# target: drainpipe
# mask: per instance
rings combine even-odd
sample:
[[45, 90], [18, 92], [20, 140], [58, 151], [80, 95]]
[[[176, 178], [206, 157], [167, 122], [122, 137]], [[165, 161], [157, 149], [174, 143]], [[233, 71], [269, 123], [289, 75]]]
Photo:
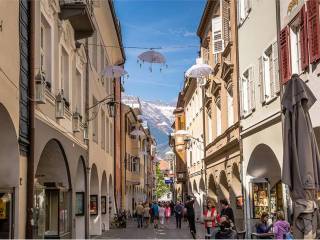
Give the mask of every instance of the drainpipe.
[[29, 122], [30, 138], [29, 136], [30, 143], [29, 154], [28, 158], [27, 171], [27, 206], [26, 233], [26, 238], [33, 239], [33, 211], [34, 189], [34, 161], [35, 139], [35, 102], [33, 101], [35, 93], [34, 94], [35, 84], [34, 77], [35, 75], [34, 70], [35, 72], [34, 65], [34, 53], [35, 31], [35, 1], [29, 1], [30, 12], [29, 25], [30, 26], [29, 33], [29, 39], [30, 43], [29, 52], [29, 73], [30, 71], [29, 80], [29, 102], [30, 106], [29, 111]]
[[[86, 169], [86, 185], [85, 206], [85, 238], [89, 238], [89, 216], [90, 218], [89, 210], [89, 206], [90, 200], [89, 202], [90, 186], [90, 176], [89, 147], [89, 140], [85, 140], [87, 141], [87, 148]], [[86, 66], [86, 70], [85, 87], [86, 91], [85, 92], [85, 109], [89, 109], [89, 94], [90, 90], [89, 85], [89, 63], [87, 63]], [[88, 37], [85, 41], [85, 53], [88, 58], [89, 58], [88, 42]], [[89, 112], [87, 111], [86, 110], [85, 117], [87, 123], [87, 119], [89, 119]], [[89, 131], [89, 126], [87, 126], [87, 131]]]

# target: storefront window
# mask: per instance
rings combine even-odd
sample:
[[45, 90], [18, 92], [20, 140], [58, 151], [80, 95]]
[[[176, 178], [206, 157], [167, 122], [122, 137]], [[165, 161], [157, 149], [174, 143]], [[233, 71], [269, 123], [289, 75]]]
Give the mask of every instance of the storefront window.
[[68, 213], [69, 205], [69, 195], [67, 191], [60, 191], [60, 195], [59, 210], [59, 230], [60, 234], [64, 234], [68, 232], [69, 232], [69, 215], [68, 217], [69, 211]]
[[12, 237], [11, 235], [12, 221], [11, 217], [12, 213], [12, 194], [8, 192], [0, 192], [0, 238], [3, 239], [8, 239]]
[[252, 207], [253, 213], [252, 211], [253, 218], [260, 218], [261, 214], [264, 212], [266, 212], [270, 214], [274, 214], [278, 211], [283, 209], [283, 201], [282, 186], [281, 182], [278, 182], [274, 187], [270, 189], [270, 185], [268, 182], [264, 181], [262, 182], [255, 182], [251, 183], [252, 197]]
[[268, 183], [266, 182], [261, 182], [259, 183], [252, 183], [252, 189], [253, 209], [253, 218], [260, 218], [261, 214], [264, 212], [269, 212], [269, 208], [268, 189]]

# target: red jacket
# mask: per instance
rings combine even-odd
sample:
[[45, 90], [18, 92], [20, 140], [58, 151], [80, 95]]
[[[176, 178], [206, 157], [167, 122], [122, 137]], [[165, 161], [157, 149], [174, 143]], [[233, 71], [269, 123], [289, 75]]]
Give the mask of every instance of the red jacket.
[[[215, 213], [216, 215], [216, 216], [212, 222], [212, 227], [216, 227], [217, 223], [221, 222], [220, 221], [220, 217], [218, 213], [214, 207], [211, 210], [211, 217], [214, 217]], [[208, 217], [207, 216], [208, 210], [206, 209], [203, 213], [204, 218]], [[208, 227], [208, 221], [204, 221], [205, 223], [205, 227]]]

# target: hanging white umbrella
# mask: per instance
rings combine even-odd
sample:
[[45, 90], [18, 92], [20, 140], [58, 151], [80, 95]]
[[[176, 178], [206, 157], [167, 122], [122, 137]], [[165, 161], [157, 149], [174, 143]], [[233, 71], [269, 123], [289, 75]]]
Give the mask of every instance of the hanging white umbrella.
[[213, 70], [212, 67], [207, 64], [199, 63], [194, 65], [187, 70], [185, 74], [186, 77], [195, 78], [200, 78], [207, 77], [211, 74]]
[[164, 64], [166, 61], [164, 55], [159, 52], [153, 50], [149, 50], [149, 51], [144, 52], [138, 56], [138, 59], [143, 62], [154, 63]]
[[144, 132], [139, 129], [137, 129], [133, 130], [131, 133], [130, 131], [130, 135], [135, 136], [143, 136], [144, 134]]
[[122, 68], [124, 67], [118, 66], [106, 66], [103, 70], [101, 74], [105, 77], [110, 78], [118, 78], [120, 77], [129, 74]]

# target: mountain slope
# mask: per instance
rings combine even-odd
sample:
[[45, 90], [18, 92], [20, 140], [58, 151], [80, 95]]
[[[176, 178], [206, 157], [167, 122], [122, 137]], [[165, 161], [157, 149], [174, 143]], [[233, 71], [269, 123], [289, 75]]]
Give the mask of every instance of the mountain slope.
[[151, 101], [143, 100], [133, 96], [123, 95], [122, 102], [131, 106], [141, 106], [143, 120], [147, 121], [149, 127], [151, 131], [151, 133], [155, 138], [157, 142], [157, 149], [159, 157], [164, 157], [165, 152], [169, 150], [168, 139], [172, 131], [171, 126], [174, 120], [173, 111], [175, 109], [175, 105], [166, 103], [161, 101]]

